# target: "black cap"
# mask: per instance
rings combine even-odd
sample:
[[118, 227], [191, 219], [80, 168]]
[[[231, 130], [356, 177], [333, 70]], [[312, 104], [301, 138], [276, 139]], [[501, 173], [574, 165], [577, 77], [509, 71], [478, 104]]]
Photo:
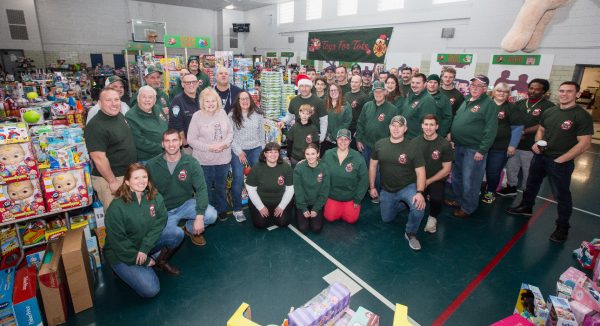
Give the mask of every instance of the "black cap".
[[478, 74], [480, 75], [477, 75], [470, 80], [472, 83], [475, 80], [477, 80], [481, 82], [487, 84], [485, 85], [489, 85], [489, 78], [486, 76], [482, 74]]

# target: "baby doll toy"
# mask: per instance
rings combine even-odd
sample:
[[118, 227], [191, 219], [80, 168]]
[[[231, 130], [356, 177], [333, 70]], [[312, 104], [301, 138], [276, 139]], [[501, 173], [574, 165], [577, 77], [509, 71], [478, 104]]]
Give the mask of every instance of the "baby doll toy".
[[20, 181], [37, 177], [37, 168], [36, 161], [30, 150], [26, 150], [29, 144], [8, 144], [0, 146], [0, 182]]
[[57, 210], [79, 206], [86, 206], [88, 202], [88, 193], [87, 188], [84, 182], [77, 180], [76, 175], [69, 171], [57, 173], [52, 175], [51, 182], [54, 192], [48, 200], [48, 205], [50, 205], [51, 210]]
[[[3, 191], [0, 195], [0, 202], [2, 202], [0, 209], [0, 215], [3, 221], [31, 216], [41, 214], [45, 212], [44, 202], [39, 187], [30, 180], [23, 181], [15, 182], [3, 186]], [[9, 198], [5, 198], [7, 194]]]

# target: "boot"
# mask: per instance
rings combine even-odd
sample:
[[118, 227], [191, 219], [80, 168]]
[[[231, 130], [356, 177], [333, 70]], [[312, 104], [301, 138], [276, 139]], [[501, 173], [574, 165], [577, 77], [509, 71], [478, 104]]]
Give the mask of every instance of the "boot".
[[173, 266], [168, 263], [168, 261], [172, 255], [174, 253], [175, 249], [167, 248], [162, 248], [159, 255], [156, 260], [156, 265], [157, 269], [161, 270], [172, 276], [176, 276], [180, 275], [180, 270], [176, 267]]

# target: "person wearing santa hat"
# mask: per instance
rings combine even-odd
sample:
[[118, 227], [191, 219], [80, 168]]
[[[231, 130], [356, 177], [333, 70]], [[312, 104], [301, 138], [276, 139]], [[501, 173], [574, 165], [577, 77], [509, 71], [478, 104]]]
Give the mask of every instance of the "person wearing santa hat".
[[279, 123], [278, 125], [281, 129], [285, 124], [289, 124], [294, 120], [298, 121], [299, 117], [299, 109], [302, 104], [307, 104], [315, 108], [314, 114], [311, 117], [311, 122], [319, 128], [319, 142], [323, 142], [325, 138], [327, 129], [328, 122], [327, 113], [323, 101], [310, 91], [312, 90], [313, 83], [307, 75], [298, 75], [297, 80], [297, 85], [299, 94], [290, 101], [288, 108], [288, 112], [284, 118]]

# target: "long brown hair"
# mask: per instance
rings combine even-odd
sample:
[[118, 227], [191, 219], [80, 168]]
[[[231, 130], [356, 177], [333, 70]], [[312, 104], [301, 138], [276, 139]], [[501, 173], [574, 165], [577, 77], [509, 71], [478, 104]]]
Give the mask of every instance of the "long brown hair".
[[247, 118], [249, 118], [254, 113], [262, 114], [262, 110], [256, 105], [251, 96], [249, 92], [243, 90], [238, 94], [232, 107], [232, 120], [235, 127], [238, 130], [242, 128], [244, 119], [242, 109], [240, 103], [240, 97], [243, 93], [247, 94], [250, 100], [250, 106], [248, 111]]
[[143, 170], [147, 173], [148, 177], [148, 184], [146, 190], [146, 195], [148, 200], [153, 200], [158, 192], [151, 180], [150, 174], [144, 165], [136, 162], [129, 165], [124, 177], [123, 182], [117, 190], [115, 194], [116, 198], [121, 198], [126, 203], [132, 202], [133, 200], [131, 193], [132, 192], [130, 188], [125, 182], [130, 180], [133, 172], [139, 170]]
[[[392, 103], [396, 100], [396, 98], [403, 96], [403, 95], [399, 86], [399, 81], [397, 77], [392, 74], [389, 74], [385, 81], [386, 85], [389, 79], [393, 79], [396, 84], [395, 88], [392, 92], [388, 92], [386, 95], [386, 100]], [[387, 88], [386, 86], [386, 90], [387, 92]]]
[[[342, 102], [344, 101], [341, 87], [336, 84], [331, 84], [327, 90], [326, 91], [326, 95], [325, 104], [327, 111], [331, 111], [336, 113], [338, 114], [342, 112], [343, 107]], [[333, 103], [333, 101], [330, 95], [329, 91], [330, 91], [332, 87], [333, 87], [337, 88], [338, 92], [338, 98], [334, 108]]]

